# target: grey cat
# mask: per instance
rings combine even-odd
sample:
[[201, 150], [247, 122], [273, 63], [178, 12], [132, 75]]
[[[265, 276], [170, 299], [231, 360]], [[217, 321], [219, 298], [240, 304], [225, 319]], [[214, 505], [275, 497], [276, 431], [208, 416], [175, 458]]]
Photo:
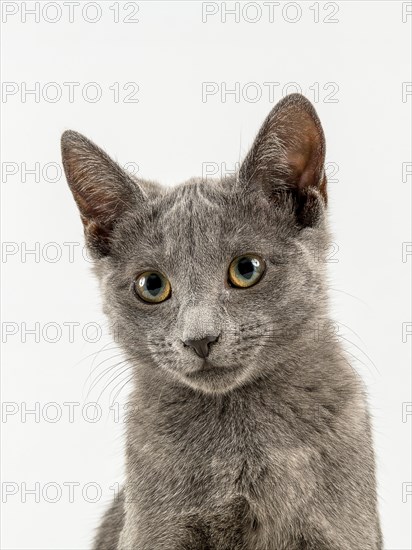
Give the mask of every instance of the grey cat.
[[320, 122], [309, 100], [295, 93], [279, 102], [265, 121], [237, 175], [216, 181], [191, 180], [172, 189], [131, 177], [95, 145], [77, 132], [67, 131], [62, 136], [62, 155], [68, 183], [80, 210], [87, 244], [94, 258], [106, 312], [120, 336], [121, 345], [133, 368], [134, 382], [127, 428], [127, 479], [120, 497], [107, 512], [96, 538], [95, 550], [382, 550], [382, 541], [377, 509], [374, 458], [368, 412], [361, 382], [347, 360], [329, 320], [324, 260], [329, 241], [326, 219], [325, 141]]

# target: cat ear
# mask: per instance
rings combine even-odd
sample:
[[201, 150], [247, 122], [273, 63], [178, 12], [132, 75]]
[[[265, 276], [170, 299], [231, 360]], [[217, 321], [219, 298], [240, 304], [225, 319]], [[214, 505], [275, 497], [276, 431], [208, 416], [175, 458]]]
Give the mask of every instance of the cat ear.
[[68, 183], [78, 207], [84, 227], [86, 242], [91, 249], [99, 256], [109, 255], [110, 249], [110, 239], [114, 226], [119, 219], [136, 204], [145, 200], [145, 194], [138, 184], [128, 176], [126, 172], [103, 151], [93, 143], [82, 135], [73, 131], [67, 131], [62, 134], [61, 142], [63, 165]]
[[280, 191], [290, 191], [294, 199], [300, 221], [306, 225], [310, 224], [314, 213], [319, 211], [319, 199], [327, 204], [326, 178], [324, 169], [325, 153], [325, 140], [320, 121], [311, 103], [303, 96], [299, 94], [291, 94], [279, 102], [272, 110], [263, 124], [251, 149], [245, 159], [239, 171], [239, 183], [245, 187], [252, 188], [261, 187], [273, 197]]

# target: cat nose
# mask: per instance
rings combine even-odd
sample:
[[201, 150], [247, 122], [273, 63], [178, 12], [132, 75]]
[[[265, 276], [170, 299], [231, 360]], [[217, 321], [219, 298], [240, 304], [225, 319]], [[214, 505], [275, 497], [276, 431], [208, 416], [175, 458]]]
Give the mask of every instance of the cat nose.
[[183, 342], [185, 346], [193, 348], [197, 355], [202, 358], [206, 358], [209, 354], [210, 349], [209, 346], [218, 340], [219, 336], [207, 336], [201, 339], [188, 339]]

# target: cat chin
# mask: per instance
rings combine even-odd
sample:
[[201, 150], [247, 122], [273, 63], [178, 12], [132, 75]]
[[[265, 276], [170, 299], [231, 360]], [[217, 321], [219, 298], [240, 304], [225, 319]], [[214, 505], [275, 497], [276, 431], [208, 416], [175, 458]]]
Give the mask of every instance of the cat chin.
[[180, 380], [192, 388], [208, 394], [221, 394], [229, 392], [244, 384], [248, 377], [248, 373], [246, 368], [238, 367], [205, 367], [179, 376]]

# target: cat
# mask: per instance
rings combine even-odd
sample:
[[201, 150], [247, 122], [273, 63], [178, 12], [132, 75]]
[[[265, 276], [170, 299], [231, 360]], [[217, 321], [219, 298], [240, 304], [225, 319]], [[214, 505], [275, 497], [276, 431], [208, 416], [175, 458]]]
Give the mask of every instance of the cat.
[[213, 181], [198, 178], [169, 189], [131, 176], [91, 141], [71, 130], [62, 135], [62, 157], [68, 183], [80, 211], [86, 241], [102, 291], [105, 313], [117, 328], [121, 345], [133, 370], [132, 410], [127, 421], [126, 482], [120, 496], [106, 513], [93, 545], [98, 550], [383, 550], [377, 507], [374, 456], [369, 417], [363, 386], [330, 328], [324, 256], [330, 242], [326, 217], [325, 139], [320, 121], [311, 103], [299, 93], [284, 97], [269, 114], [236, 175]]

